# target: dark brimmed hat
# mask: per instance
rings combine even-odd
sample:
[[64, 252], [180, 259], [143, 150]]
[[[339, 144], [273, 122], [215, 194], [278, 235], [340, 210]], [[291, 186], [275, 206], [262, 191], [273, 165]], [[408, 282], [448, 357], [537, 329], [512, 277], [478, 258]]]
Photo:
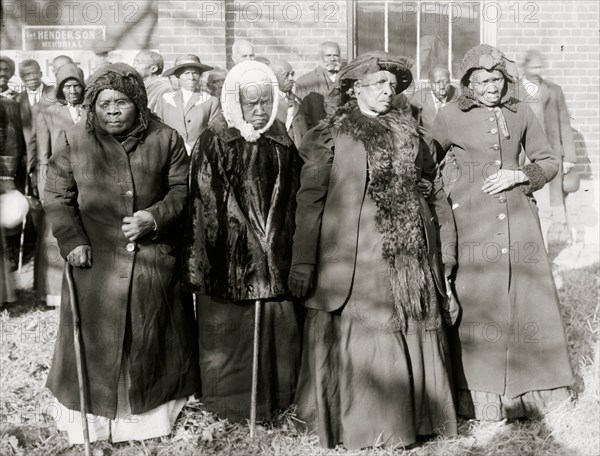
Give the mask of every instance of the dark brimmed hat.
[[413, 64], [413, 60], [407, 57], [393, 55], [389, 53], [381, 51], [373, 51], [359, 55], [341, 70], [338, 75], [338, 81], [343, 86], [349, 82], [351, 84], [369, 74], [384, 70], [395, 74], [397, 78], [397, 82], [396, 93], [399, 94], [409, 87], [413, 79], [410, 69]]
[[175, 62], [175, 66], [163, 72], [163, 76], [166, 77], [174, 75], [180, 70], [186, 67], [193, 67], [199, 69], [201, 73], [207, 71], [212, 70], [213, 67], [203, 64], [201, 62], [199, 57], [193, 54], [187, 54], [177, 57]]
[[327, 96], [325, 102], [325, 108], [327, 113], [331, 113], [339, 106], [343, 105], [351, 99], [350, 91], [355, 81], [362, 79], [369, 74], [384, 70], [395, 74], [397, 79], [396, 94], [399, 94], [409, 87], [413, 79], [410, 69], [413, 64], [413, 59], [402, 56], [396, 56], [386, 52], [380, 51], [372, 51], [360, 55], [353, 60], [338, 73], [338, 78], [337, 83]]
[[11, 76], [15, 74], [15, 62], [10, 58], [6, 56], [0, 55], [0, 60], [1, 62], [5, 62], [8, 65]]

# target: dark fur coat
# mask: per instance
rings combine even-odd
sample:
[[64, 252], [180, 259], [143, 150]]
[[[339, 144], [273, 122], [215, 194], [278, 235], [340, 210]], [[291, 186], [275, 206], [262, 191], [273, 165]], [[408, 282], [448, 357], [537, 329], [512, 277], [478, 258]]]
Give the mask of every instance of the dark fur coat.
[[236, 128], [228, 128], [221, 114], [200, 137], [193, 150], [190, 171], [190, 196], [184, 271], [184, 282], [191, 291], [236, 301], [255, 299], [277, 298], [288, 293], [287, 282], [291, 261], [291, 250], [295, 224], [296, 196], [302, 162], [282, 123], [278, 121], [255, 143], [245, 141]]

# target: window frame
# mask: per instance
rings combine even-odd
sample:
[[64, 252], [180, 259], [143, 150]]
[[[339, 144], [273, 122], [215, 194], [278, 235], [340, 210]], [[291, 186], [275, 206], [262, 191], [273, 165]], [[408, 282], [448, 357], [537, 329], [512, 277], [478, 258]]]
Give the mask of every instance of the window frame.
[[[356, 6], [359, 0], [347, 0], [347, 39], [348, 61], [353, 60], [357, 55], [357, 47]], [[480, 43], [488, 44], [493, 46], [497, 46], [498, 25], [498, 21], [491, 21], [481, 20], [480, 25]], [[384, 40], [386, 49], [383, 50], [387, 52], [388, 40], [388, 36], [387, 5], [393, 2], [397, 2], [401, 0], [368, 0], [372, 2], [378, 1], [386, 5], [384, 12], [385, 21]], [[451, 45], [452, 27], [449, 27], [449, 38], [448, 67], [452, 67], [451, 63], [452, 56]], [[417, 49], [419, 49], [420, 38], [419, 34], [421, 9], [419, 7], [417, 19]], [[481, 11], [485, 11], [486, 4], [493, 3], [497, 4], [497, 2], [493, 2], [489, 0], [480, 0]], [[420, 69], [420, 55], [417, 51], [416, 60], [416, 67]], [[427, 81], [427, 75], [420, 75], [419, 81]], [[437, 0], [441, 3], [452, 3], [452, 0]], [[458, 81], [453, 78], [452, 81]]]

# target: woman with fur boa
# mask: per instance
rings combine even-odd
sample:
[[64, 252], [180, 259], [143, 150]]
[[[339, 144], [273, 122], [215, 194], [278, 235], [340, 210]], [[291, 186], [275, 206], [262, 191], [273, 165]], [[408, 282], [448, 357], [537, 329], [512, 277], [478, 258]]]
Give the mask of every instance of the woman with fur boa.
[[[392, 108], [392, 97], [407, 88], [412, 80], [409, 59], [396, 57], [384, 52], [371, 52], [358, 57], [341, 71], [335, 93], [341, 104], [330, 116], [308, 132], [300, 148], [300, 154], [304, 160], [298, 194], [292, 265], [289, 281], [291, 292], [298, 297], [306, 296], [307, 317], [299, 382], [295, 399], [300, 417], [320, 438], [322, 446], [333, 447], [341, 442], [348, 449], [376, 446], [412, 445], [421, 435], [457, 433], [442, 315], [451, 323], [455, 315], [451, 300], [445, 300], [447, 285], [441, 265], [449, 275], [456, 261], [451, 248], [442, 248], [453, 243], [455, 236], [451, 212], [440, 182], [435, 179], [435, 165], [416, 133], [416, 125], [410, 114]], [[419, 190], [418, 182], [423, 176], [432, 184], [427, 200]]]

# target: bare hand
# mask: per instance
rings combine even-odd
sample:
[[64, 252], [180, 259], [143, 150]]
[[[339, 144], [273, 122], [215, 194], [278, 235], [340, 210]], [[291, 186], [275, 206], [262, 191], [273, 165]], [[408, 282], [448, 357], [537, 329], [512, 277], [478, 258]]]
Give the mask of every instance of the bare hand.
[[84, 268], [92, 266], [92, 255], [91, 246], [87, 245], [80, 245], [73, 249], [67, 256], [67, 262], [74, 267]]
[[566, 174], [567, 174], [574, 168], [576, 164], [572, 162], [563, 161], [563, 173]]
[[422, 137], [427, 137], [429, 134], [429, 130], [427, 129], [423, 126], [422, 125], [418, 125], [417, 128], [417, 133]]
[[288, 280], [288, 286], [293, 296], [297, 298], [305, 297], [312, 283], [314, 269], [314, 265], [310, 264], [298, 264], [291, 267]]
[[418, 186], [419, 190], [424, 197], [427, 198], [430, 196], [433, 186], [433, 185], [429, 180], [422, 178], [418, 181]]
[[486, 178], [481, 189], [488, 194], [493, 195], [511, 188], [515, 185], [521, 183], [526, 182], [527, 178], [524, 172], [519, 170], [501, 169], [498, 172]]
[[154, 217], [150, 212], [142, 210], [136, 212], [130, 217], [124, 217], [123, 220], [122, 230], [126, 238], [131, 241], [134, 241], [153, 231], [155, 227]]

